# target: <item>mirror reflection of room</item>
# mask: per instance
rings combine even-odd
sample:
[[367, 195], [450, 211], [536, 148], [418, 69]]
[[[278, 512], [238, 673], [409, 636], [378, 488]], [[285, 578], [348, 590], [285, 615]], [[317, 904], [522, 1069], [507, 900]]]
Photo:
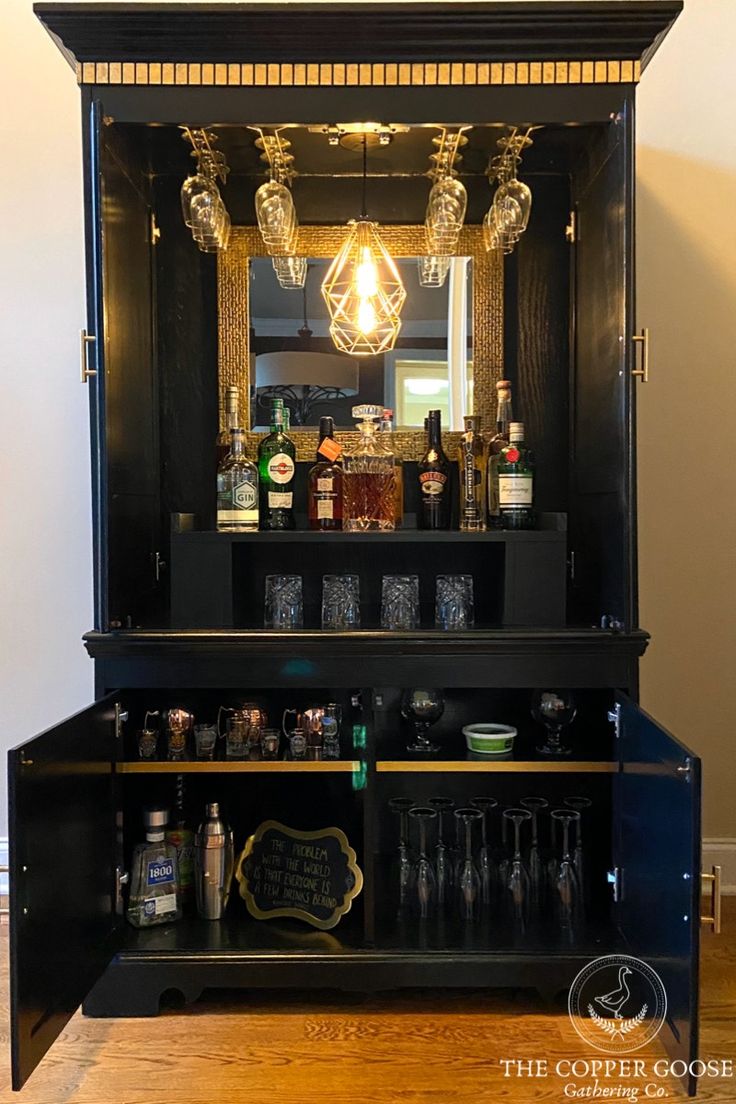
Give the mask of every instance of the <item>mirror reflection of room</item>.
[[[400, 332], [393, 349], [372, 356], [356, 357], [337, 352], [329, 332], [329, 317], [320, 288], [331, 261], [309, 257], [303, 289], [283, 288], [278, 281], [270, 258], [253, 258], [250, 264], [251, 362], [255, 367], [251, 390], [251, 428], [266, 429], [272, 398], [282, 397], [291, 410], [294, 426], [317, 426], [321, 415], [328, 412], [338, 427], [352, 428], [351, 410], [355, 404], [378, 404], [393, 410], [395, 425], [422, 429], [428, 406], [441, 410], [443, 424], [450, 426], [473, 408], [472, 339], [472, 258], [452, 257], [447, 277], [441, 286], [421, 286], [418, 270], [423, 258], [397, 258], [396, 263], [407, 293]], [[456, 377], [458, 385], [453, 394], [451, 380]]]

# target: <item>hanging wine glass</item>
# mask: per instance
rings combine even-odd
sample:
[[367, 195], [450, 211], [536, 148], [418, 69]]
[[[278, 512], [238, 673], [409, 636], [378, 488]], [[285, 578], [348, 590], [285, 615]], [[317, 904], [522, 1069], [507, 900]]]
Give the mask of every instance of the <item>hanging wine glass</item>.
[[481, 899], [481, 876], [473, 857], [473, 826], [479, 824], [484, 816], [480, 809], [469, 807], [455, 810], [456, 819], [463, 827], [463, 853], [458, 868], [456, 883], [456, 895], [460, 918], [466, 922], [472, 922], [479, 919]]
[[414, 898], [414, 906], [420, 920], [426, 920], [433, 916], [437, 905], [437, 879], [434, 867], [429, 855], [428, 844], [428, 827], [437, 817], [436, 809], [423, 806], [414, 806], [409, 812], [409, 816], [419, 824], [419, 849], [412, 875], [412, 887]]
[[543, 725], [547, 733], [547, 738], [544, 744], [536, 747], [539, 754], [557, 757], [569, 755], [571, 749], [562, 745], [561, 740], [562, 730], [571, 724], [576, 715], [577, 709], [574, 695], [569, 690], [544, 690], [533, 693], [531, 712], [533, 719]]
[[403, 717], [413, 725], [415, 734], [415, 740], [407, 746], [407, 750], [414, 753], [422, 753], [426, 754], [439, 752], [439, 746], [430, 742], [427, 737], [428, 729], [441, 718], [444, 712], [444, 697], [441, 691], [437, 689], [417, 689], [406, 690], [402, 693], [401, 704], [401, 712]]

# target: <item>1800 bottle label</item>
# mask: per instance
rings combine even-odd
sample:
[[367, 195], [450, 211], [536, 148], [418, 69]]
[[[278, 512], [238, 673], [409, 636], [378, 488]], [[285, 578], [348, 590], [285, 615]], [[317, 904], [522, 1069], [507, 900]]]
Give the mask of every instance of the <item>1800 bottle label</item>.
[[169, 859], [167, 860], [156, 860], [150, 861], [147, 865], [147, 870], [146, 881], [148, 886], [171, 883], [175, 882], [174, 865], [173, 861]]

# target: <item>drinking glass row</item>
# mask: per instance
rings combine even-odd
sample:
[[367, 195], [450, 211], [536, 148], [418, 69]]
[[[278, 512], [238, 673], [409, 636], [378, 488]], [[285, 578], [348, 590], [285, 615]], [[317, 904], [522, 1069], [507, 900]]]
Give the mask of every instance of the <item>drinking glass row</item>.
[[[460, 631], [472, 629], [474, 621], [473, 577], [468, 575], [437, 575], [435, 583], [435, 628], [446, 631]], [[383, 575], [380, 623], [382, 629], [392, 631], [411, 631], [420, 628], [419, 579], [418, 575]], [[322, 576], [322, 629], [347, 631], [359, 629], [361, 625], [360, 602], [360, 577], [354, 574]], [[304, 621], [302, 576], [297, 575], [267, 575], [265, 583], [265, 607], [264, 628], [284, 630], [302, 629]]]
[[419, 802], [401, 796], [390, 799], [389, 807], [398, 818], [398, 846], [395, 866], [394, 887], [400, 917], [413, 917], [422, 922], [434, 919], [457, 917], [463, 922], [483, 925], [491, 931], [499, 924], [509, 924], [515, 936], [522, 937], [541, 924], [549, 931], [551, 917], [561, 934], [572, 942], [580, 933], [585, 919], [587, 890], [584, 822], [592, 803], [587, 797], [569, 797], [553, 808], [547, 799], [533, 796], [520, 799], [517, 807], [501, 808], [494, 797], [475, 797], [459, 808], [451, 798], [439, 796]]

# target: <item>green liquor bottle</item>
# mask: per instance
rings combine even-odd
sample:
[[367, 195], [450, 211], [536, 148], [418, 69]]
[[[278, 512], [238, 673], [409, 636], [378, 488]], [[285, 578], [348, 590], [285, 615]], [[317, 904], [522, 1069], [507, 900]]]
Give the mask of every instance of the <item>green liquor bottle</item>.
[[509, 432], [510, 442], [500, 453], [498, 467], [498, 497], [500, 524], [501, 528], [514, 530], [533, 529], [535, 525], [535, 517], [533, 508], [534, 482], [534, 464], [532, 455], [524, 441], [524, 424], [517, 422], [511, 422]]
[[260, 529], [265, 530], [291, 530], [295, 528], [293, 493], [295, 477], [295, 445], [286, 433], [283, 400], [275, 398], [272, 403], [270, 434], [261, 441], [258, 452], [259, 485], [260, 491]]

